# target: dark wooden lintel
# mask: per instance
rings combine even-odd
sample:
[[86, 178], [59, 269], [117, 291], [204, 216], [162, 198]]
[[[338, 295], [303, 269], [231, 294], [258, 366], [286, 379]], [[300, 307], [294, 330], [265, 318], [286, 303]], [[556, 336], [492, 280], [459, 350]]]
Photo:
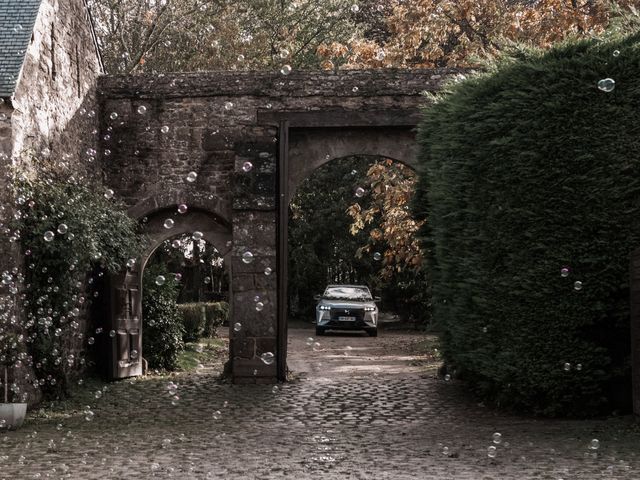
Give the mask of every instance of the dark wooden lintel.
[[418, 125], [421, 119], [421, 111], [418, 107], [414, 109], [398, 109], [350, 111], [346, 110], [289, 111], [258, 110], [257, 115], [258, 124], [278, 126], [283, 121], [288, 121], [290, 128], [348, 127], [407, 126], [411, 127]]

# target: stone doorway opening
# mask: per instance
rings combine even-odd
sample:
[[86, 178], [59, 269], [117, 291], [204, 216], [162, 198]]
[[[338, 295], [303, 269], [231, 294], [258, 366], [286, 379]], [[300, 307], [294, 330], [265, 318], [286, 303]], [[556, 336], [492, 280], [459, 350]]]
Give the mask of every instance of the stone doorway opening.
[[[227, 290], [226, 298], [230, 297], [229, 288], [232, 279], [230, 266], [231, 234], [230, 224], [218, 214], [201, 206], [195, 201], [179, 201], [138, 215], [142, 233], [147, 239], [147, 249], [136, 259], [130, 259], [126, 269], [108, 279], [108, 293], [101, 317], [103, 331], [110, 333], [105, 338], [103, 357], [106, 362], [106, 373], [108, 378], [115, 379], [141, 375], [145, 367], [144, 335], [145, 325], [143, 307], [145, 292], [145, 278], [147, 287], [156, 288], [174, 285], [177, 292], [184, 273], [170, 270], [172, 253], [174, 270], [182, 268], [176, 250], [191, 257], [205, 255], [209, 262], [214, 262], [206, 276], [204, 269], [198, 273], [204, 285], [192, 285], [199, 292], [183, 293], [183, 301], [191, 296], [209, 293], [212, 300], [215, 292], [221, 295]], [[157, 264], [164, 262], [167, 271], [159, 271]], [[157, 252], [161, 262], [152, 260]], [[198, 263], [206, 258], [195, 258]], [[214, 271], [215, 266], [215, 279], [210, 276]], [[209, 276], [209, 283], [204, 283]], [[148, 300], [153, 303], [153, 296]]]
[[[396, 223], [399, 215], [407, 215], [407, 221], [412, 220], [408, 208], [416, 178], [414, 170], [401, 162], [377, 155], [352, 155], [338, 158], [328, 158], [297, 184], [288, 206], [287, 318], [288, 342], [301, 335], [300, 329], [308, 333], [307, 347], [316, 351], [335, 343], [332, 338], [318, 337], [316, 326], [317, 315], [315, 295], [323, 293], [328, 284], [367, 285], [374, 297], [381, 297], [376, 314], [376, 328], [384, 324], [398, 326], [401, 320], [427, 321], [418, 317], [424, 314], [425, 309], [415, 300], [426, 288], [410, 269], [405, 269], [403, 262], [396, 262], [396, 257], [409, 254], [410, 240], [405, 247], [397, 243], [398, 238], [387, 237], [402, 223]], [[366, 355], [376, 342], [367, 340], [366, 330], [340, 330], [332, 319], [335, 328], [328, 327], [326, 335], [352, 338], [355, 355]], [[351, 351], [343, 355], [330, 356], [324, 367], [337, 371], [347, 367], [350, 361]], [[371, 367], [383, 371], [382, 363]]]
[[[206, 240], [201, 232], [197, 230], [191, 233], [183, 233], [162, 242], [149, 258], [144, 267], [142, 278], [142, 342], [143, 362], [151, 369], [173, 370], [190, 368], [200, 352], [221, 341], [217, 338], [229, 318], [229, 294], [230, 280], [228, 264], [216, 246]], [[167, 225], [171, 227], [171, 219], [166, 219]]]

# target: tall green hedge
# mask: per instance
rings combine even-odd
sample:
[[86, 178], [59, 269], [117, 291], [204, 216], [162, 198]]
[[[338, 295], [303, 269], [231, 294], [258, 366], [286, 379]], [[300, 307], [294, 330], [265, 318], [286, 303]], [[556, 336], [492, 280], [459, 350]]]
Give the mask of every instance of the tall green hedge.
[[[418, 136], [422, 150], [419, 186], [414, 211], [428, 221], [424, 231], [432, 280], [434, 320], [442, 329], [443, 354], [449, 368], [484, 397], [499, 405], [547, 415], [591, 415], [612, 407], [615, 395], [629, 402], [629, 309], [628, 268], [630, 251], [640, 246], [640, 35], [601, 41], [582, 41], [564, 44], [544, 53], [519, 51], [487, 72], [450, 86], [427, 111]], [[615, 89], [609, 93], [599, 90], [598, 81], [608, 77], [615, 79]], [[569, 276], [562, 277], [561, 268], [569, 267]], [[573, 288], [576, 281], [582, 282], [582, 290]]]

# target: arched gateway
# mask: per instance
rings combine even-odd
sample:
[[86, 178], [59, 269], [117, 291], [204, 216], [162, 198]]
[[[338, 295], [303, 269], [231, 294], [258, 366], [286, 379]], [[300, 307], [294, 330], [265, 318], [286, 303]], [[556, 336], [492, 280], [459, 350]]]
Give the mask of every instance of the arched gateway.
[[[236, 383], [270, 383], [286, 377], [287, 222], [288, 201], [299, 183], [315, 169], [331, 159], [353, 155], [381, 155], [415, 166], [416, 150], [415, 130], [422, 108], [427, 102], [422, 93], [437, 91], [445, 77], [459, 73], [454, 70], [382, 71], [308, 72], [286, 75], [250, 72], [219, 72], [157, 76], [108, 76], [100, 79], [98, 88], [101, 117], [102, 160], [108, 185], [130, 205], [130, 215], [143, 220], [152, 241], [147, 257], [159, 242], [177, 233], [200, 230], [217, 245], [230, 245], [225, 254], [231, 270], [230, 295], [232, 322], [242, 322], [241, 332], [230, 332], [230, 371]], [[135, 267], [111, 279], [110, 323], [116, 333], [110, 349], [111, 377], [118, 378], [141, 374], [140, 359], [130, 351], [140, 350], [142, 332], [140, 274], [146, 260], [144, 256]], [[162, 231], [162, 217], [184, 202], [189, 208], [171, 232]], [[261, 295], [265, 308], [256, 312], [251, 298]], [[268, 364], [260, 360], [262, 353], [273, 352], [276, 361]], [[251, 252], [254, 261], [246, 263], [243, 259], [245, 252]]]

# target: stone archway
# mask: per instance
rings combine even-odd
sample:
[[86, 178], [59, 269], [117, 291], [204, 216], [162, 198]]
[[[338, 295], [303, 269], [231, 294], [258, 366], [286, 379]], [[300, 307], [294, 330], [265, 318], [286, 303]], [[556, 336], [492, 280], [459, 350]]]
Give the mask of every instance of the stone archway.
[[277, 262], [278, 274], [277, 297], [277, 373], [279, 379], [285, 380], [287, 371], [288, 307], [288, 206], [294, 192], [301, 182], [317, 168], [333, 159], [359, 155], [388, 157], [416, 169], [418, 148], [415, 130], [421, 117], [419, 110], [415, 108], [373, 110], [366, 112], [329, 111], [309, 112], [270, 112], [259, 117], [265, 124], [278, 124], [278, 159], [277, 164], [278, 182], [277, 189], [278, 195]]
[[[206, 209], [195, 200], [189, 207], [185, 214], [176, 214], [178, 203], [161, 206], [160, 199], [156, 198], [151, 200], [145, 200], [145, 205], [153, 205], [152, 209], [145, 211], [144, 207], [137, 205], [130, 210], [131, 215], [144, 220], [142, 232], [149, 240], [147, 247], [133, 265], [109, 279], [109, 295], [108, 312], [106, 316], [108, 332], [114, 332], [107, 346], [108, 375], [110, 379], [124, 378], [142, 374], [144, 353], [142, 349], [143, 325], [142, 298], [142, 282], [145, 266], [153, 254], [164, 241], [178, 235], [198, 231], [202, 232], [203, 239], [216, 246], [228, 266], [228, 273], [231, 279], [231, 265], [230, 258], [232, 233], [230, 223], [218, 214]], [[168, 218], [174, 219], [174, 226], [169, 229], [165, 228], [164, 221]]]
[[[190, 205], [198, 203], [203, 210], [220, 213], [232, 230], [233, 245], [230, 257], [233, 273], [231, 306], [235, 322], [242, 322], [242, 331], [230, 332], [230, 372], [235, 383], [270, 383], [286, 379], [286, 345], [287, 213], [289, 198], [301, 180], [329, 159], [358, 154], [384, 156], [414, 167], [416, 147], [415, 128], [428, 101], [424, 92], [437, 92], [446, 78], [461, 72], [456, 69], [317, 72], [294, 71], [284, 79], [278, 72], [204, 72], [158, 76], [105, 76], [99, 80], [101, 128], [108, 129], [109, 135], [100, 135], [99, 151], [110, 150], [109, 158], [103, 161], [104, 175], [115, 194], [129, 205], [131, 215], [140, 218], [182, 201]], [[252, 300], [258, 295], [264, 299], [264, 309], [256, 312]], [[197, 181], [186, 181], [189, 172], [197, 173]], [[253, 260], [245, 263], [243, 255], [251, 252]], [[147, 114], [142, 116], [138, 113], [140, 106], [145, 106]], [[131, 284], [130, 280], [122, 279], [120, 285]], [[192, 199], [181, 197], [190, 192]], [[125, 298], [118, 305], [127, 305]]]
[[290, 165], [288, 181], [289, 202], [302, 181], [307, 178], [317, 169], [333, 160], [357, 155], [388, 158], [406, 165], [415, 171], [417, 164], [417, 145], [414, 132], [407, 128], [384, 127], [376, 128], [336, 128], [302, 129], [291, 132], [289, 143], [289, 159]]

